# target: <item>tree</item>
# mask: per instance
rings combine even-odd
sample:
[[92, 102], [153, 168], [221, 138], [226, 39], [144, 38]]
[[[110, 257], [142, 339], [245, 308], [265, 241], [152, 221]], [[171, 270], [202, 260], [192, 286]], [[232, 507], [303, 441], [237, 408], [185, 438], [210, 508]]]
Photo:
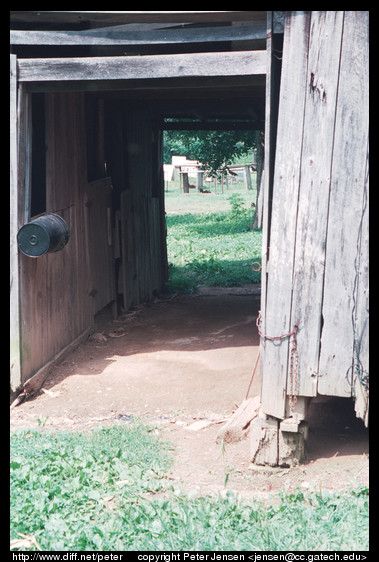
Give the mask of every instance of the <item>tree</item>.
[[218, 171], [225, 172], [228, 166], [237, 158], [242, 156], [252, 149], [256, 148], [256, 135], [255, 131], [207, 131], [209, 130], [185, 131], [170, 130], [164, 132], [164, 163], [171, 163], [171, 159], [172, 155], [180, 155], [185, 156], [189, 159], [199, 161], [210, 171], [211, 175], [215, 175]]

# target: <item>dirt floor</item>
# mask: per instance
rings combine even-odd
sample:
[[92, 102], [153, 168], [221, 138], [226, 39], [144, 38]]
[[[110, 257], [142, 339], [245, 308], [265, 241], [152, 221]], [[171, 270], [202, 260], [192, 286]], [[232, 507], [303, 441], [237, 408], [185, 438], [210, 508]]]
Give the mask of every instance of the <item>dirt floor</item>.
[[[312, 403], [309, 412], [310, 429], [305, 462], [291, 469], [252, 466], [249, 457], [249, 437], [223, 447], [215, 441], [217, 433], [246, 395], [258, 351], [257, 329], [255, 324], [259, 306], [259, 295], [255, 286], [236, 289], [205, 289], [195, 296], [179, 296], [139, 307], [113, 321], [108, 310], [99, 315], [93, 335], [53, 370], [38, 395], [11, 409], [11, 430], [36, 427], [64, 430], [84, 430], [113, 423], [124, 424], [137, 417], [155, 426], [158, 436], [174, 444], [174, 463], [170, 477], [177, 488], [200, 494], [232, 490], [241, 495], [263, 497], [280, 489], [323, 489], [338, 490], [357, 483], [368, 484], [368, 431], [355, 416], [352, 402], [346, 398]], [[252, 382], [249, 397], [259, 394], [259, 371]]]

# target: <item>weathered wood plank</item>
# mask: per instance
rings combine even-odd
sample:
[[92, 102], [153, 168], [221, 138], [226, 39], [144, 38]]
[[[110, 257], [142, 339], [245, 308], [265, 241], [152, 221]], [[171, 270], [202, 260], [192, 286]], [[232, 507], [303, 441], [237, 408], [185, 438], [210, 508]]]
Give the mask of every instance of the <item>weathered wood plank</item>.
[[301, 396], [315, 396], [317, 391], [317, 379], [320, 342], [322, 296], [324, 287], [324, 269], [330, 181], [334, 140], [334, 130], [343, 22], [343, 11], [312, 11], [311, 19], [307, 82], [303, 134], [302, 158], [300, 169], [300, 186], [297, 213], [296, 244], [294, 263], [291, 323], [301, 322], [298, 333], [297, 344], [299, 360], [298, 365], [298, 380], [294, 382], [296, 393]]
[[93, 29], [89, 32], [85, 31], [42, 31], [14, 30], [10, 32], [10, 45], [36, 45], [53, 46], [65, 45], [78, 46], [117, 46], [175, 44], [185, 44], [204, 42], [239, 41], [261, 39], [266, 39], [266, 27], [263, 23], [258, 25], [199, 28], [190, 28], [149, 31], [127, 31], [113, 30], [103, 31], [99, 29], [95, 34]]
[[266, 11], [83, 11], [10, 11], [10, 17], [11, 21], [36, 22], [84, 22], [105, 23], [155, 23], [163, 22], [167, 23], [172, 22], [176, 23], [187, 22], [212, 22], [235, 21], [251, 21], [249, 20], [264, 22], [266, 17]]
[[362, 213], [358, 236], [360, 239], [360, 248], [358, 260], [355, 261], [356, 272], [358, 273], [357, 280], [356, 325], [355, 329], [356, 335], [356, 347], [354, 355], [354, 362], [360, 370], [361, 380], [357, 375], [357, 370], [356, 368], [352, 382], [354, 387], [355, 405], [356, 415], [362, 419], [366, 426], [368, 426], [369, 406], [369, 381], [368, 377], [369, 373], [369, 189], [368, 166], [368, 156], [369, 152], [367, 148], [367, 159], [365, 179], [365, 186], [363, 190]]
[[108, 230], [108, 214], [112, 208], [112, 187], [111, 178], [107, 177], [100, 180], [94, 181], [88, 184], [85, 204], [88, 210], [88, 216], [89, 234], [87, 243], [90, 251], [91, 283], [91, 292], [93, 303], [93, 314], [95, 314], [116, 298], [115, 289], [115, 267], [113, 257], [112, 239], [109, 241]]
[[248, 76], [266, 74], [266, 51], [237, 51], [235, 52], [209, 53], [196, 53], [188, 54], [106, 57], [89, 57], [58, 59], [22, 59], [18, 61], [18, 78], [20, 82], [49, 81], [106, 80], [164, 78], [207, 77]]
[[245, 398], [231, 417], [221, 428], [217, 434], [216, 438], [216, 442], [222, 441], [226, 443], [236, 442], [242, 439], [246, 434], [251, 421], [258, 416], [260, 405], [260, 396], [256, 396], [252, 398]]
[[261, 126], [264, 124], [260, 121], [232, 122], [208, 121], [210, 122], [198, 121], [182, 121], [178, 122], [165, 122], [163, 125], [164, 130], [234, 130], [257, 130], [257, 126]]
[[17, 76], [16, 55], [10, 55], [10, 387], [12, 391], [16, 391], [21, 385], [20, 327], [19, 322], [20, 295], [19, 278], [19, 265], [17, 239], [16, 238], [19, 226], [19, 218], [18, 207], [19, 203], [18, 192], [18, 159], [17, 136]]
[[[266, 204], [262, 211], [262, 253], [261, 288], [261, 297], [262, 329], [265, 330], [267, 291], [267, 282], [268, 264], [270, 217], [269, 206], [269, 201], [272, 181], [270, 164], [271, 158], [271, 145], [270, 141], [271, 135], [271, 117], [272, 63], [273, 54], [272, 49], [273, 19], [273, 12], [268, 10], [266, 23], [267, 29], [266, 51], [267, 55], [267, 62], [265, 92], [265, 123], [262, 143], [266, 137], [267, 142], [264, 142], [264, 161], [263, 168], [267, 167], [267, 173], [263, 175], [263, 181], [261, 189], [262, 201], [266, 200]], [[261, 374], [264, 370], [264, 354], [265, 342], [261, 340]], [[260, 377], [260, 392], [262, 397], [263, 376]]]
[[[325, 269], [325, 287], [322, 311], [323, 325], [319, 369], [318, 392], [325, 395], [348, 396], [352, 394], [351, 383], [352, 366], [354, 354], [354, 340], [359, 341], [363, 333], [363, 327], [369, 314], [366, 309], [367, 273], [360, 277], [360, 271], [364, 272], [368, 266], [367, 247], [367, 216], [363, 216], [366, 184], [368, 140], [368, 111], [369, 103], [367, 82], [368, 70], [368, 12], [348, 11], [344, 17], [344, 27], [335, 129], [335, 135], [328, 224]], [[360, 259], [360, 247], [365, 251]], [[359, 300], [359, 311], [356, 309]], [[365, 356], [365, 369], [367, 365]]]
[[134, 215], [132, 205], [132, 192], [130, 188], [121, 193], [120, 203], [121, 207], [121, 268], [123, 295], [124, 309], [128, 310], [133, 304], [137, 304], [136, 288], [136, 262], [134, 250], [134, 241], [135, 237], [134, 230]]
[[[277, 137], [270, 233], [267, 243], [267, 281], [265, 305], [266, 306], [262, 327], [264, 333], [270, 336], [278, 336], [292, 330], [290, 314], [292, 293], [292, 260], [295, 243], [296, 219], [302, 149], [302, 137], [305, 99], [307, 92], [307, 62], [310, 16], [302, 12], [292, 12], [287, 14], [285, 24]], [[280, 418], [285, 417], [287, 367], [289, 340], [285, 339], [280, 341], [263, 340], [261, 342], [262, 408], [265, 413]], [[263, 227], [267, 228], [268, 199], [269, 195], [266, 176], [268, 163], [265, 156], [265, 175], [264, 210]]]

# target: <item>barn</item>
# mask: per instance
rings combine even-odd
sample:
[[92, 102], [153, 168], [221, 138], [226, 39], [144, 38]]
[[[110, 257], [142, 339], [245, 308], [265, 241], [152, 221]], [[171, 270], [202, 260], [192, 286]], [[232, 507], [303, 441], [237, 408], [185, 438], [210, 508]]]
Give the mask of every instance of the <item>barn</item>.
[[[180, 119], [185, 129], [195, 120], [204, 128], [232, 129], [245, 128], [264, 133], [262, 292], [257, 328], [261, 338], [261, 413], [251, 426], [251, 458], [258, 463], [283, 464], [301, 456], [305, 432], [308, 403], [317, 396], [353, 397], [357, 416], [368, 426], [368, 11], [272, 11], [136, 12], [11, 11], [10, 103], [10, 400], [22, 392], [29, 396], [39, 388], [51, 367], [90, 334], [96, 313], [109, 305], [117, 315], [121, 295], [123, 309], [149, 300], [162, 291], [168, 278], [165, 221], [162, 134], [170, 118]], [[64, 225], [56, 246], [40, 247], [34, 231], [43, 219]]]

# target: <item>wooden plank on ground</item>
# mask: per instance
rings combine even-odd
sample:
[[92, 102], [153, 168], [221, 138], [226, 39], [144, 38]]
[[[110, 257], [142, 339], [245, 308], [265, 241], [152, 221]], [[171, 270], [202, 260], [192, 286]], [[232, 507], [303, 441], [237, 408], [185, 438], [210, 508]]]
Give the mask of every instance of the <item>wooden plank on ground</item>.
[[367, 248], [367, 213], [364, 217], [367, 182], [368, 124], [368, 110], [369, 104], [367, 78], [368, 74], [368, 12], [347, 11], [344, 17], [344, 27], [335, 129], [335, 135], [327, 239], [325, 267], [325, 288], [322, 312], [323, 316], [323, 325], [319, 371], [318, 390], [320, 394], [339, 396], [350, 396], [352, 392], [351, 383], [351, 368], [353, 360], [355, 339], [359, 341], [367, 318], [368, 263]]
[[[298, 360], [298, 378], [292, 382], [296, 394], [302, 396], [315, 396], [317, 391], [317, 378], [320, 343], [322, 297], [324, 286], [324, 269], [331, 169], [334, 144], [334, 131], [343, 22], [343, 11], [312, 11], [311, 20], [306, 94], [303, 134], [299, 197], [297, 212], [296, 245], [294, 261], [292, 306], [290, 325], [301, 321], [297, 338]], [[287, 394], [291, 393], [288, 387]]]
[[238, 408], [231, 417], [222, 427], [217, 434], [216, 441], [220, 441], [222, 440], [226, 443], [236, 442], [242, 439], [246, 435], [246, 431], [249, 426], [251, 421], [258, 416], [260, 405], [260, 397], [256, 395], [256, 397], [244, 399]]
[[[292, 330], [290, 314], [292, 291], [292, 260], [295, 243], [296, 219], [302, 144], [303, 119], [305, 99], [307, 92], [307, 63], [309, 28], [309, 15], [302, 12], [292, 12], [286, 16], [285, 24], [277, 138], [270, 236], [267, 242], [268, 264], [266, 307], [262, 327], [265, 334], [271, 336], [278, 336]], [[261, 339], [262, 409], [265, 413], [278, 418], [285, 418], [286, 383], [289, 340], [273, 341]], [[266, 176], [268, 163], [265, 162], [264, 229], [268, 221], [267, 217], [268, 197]]]
[[105, 80], [181, 78], [198, 77], [217, 77], [262, 75], [266, 73], [266, 51], [246, 51], [160, 55], [104, 57], [51, 58], [47, 59], [22, 59], [18, 61], [18, 78], [20, 82], [60, 81]]

